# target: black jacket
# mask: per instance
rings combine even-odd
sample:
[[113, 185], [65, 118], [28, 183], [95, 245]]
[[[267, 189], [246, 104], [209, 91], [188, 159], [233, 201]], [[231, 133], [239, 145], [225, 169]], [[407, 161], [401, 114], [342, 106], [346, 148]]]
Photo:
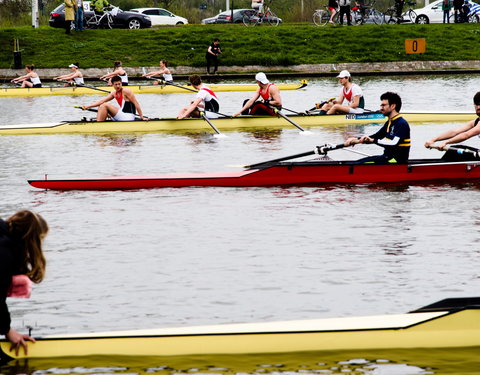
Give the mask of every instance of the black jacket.
[[0, 334], [4, 335], [9, 331], [11, 320], [6, 301], [8, 289], [10, 288], [13, 275], [18, 274], [18, 263], [15, 258], [20, 253], [19, 248], [19, 243], [12, 238], [8, 230], [7, 224], [0, 218]]

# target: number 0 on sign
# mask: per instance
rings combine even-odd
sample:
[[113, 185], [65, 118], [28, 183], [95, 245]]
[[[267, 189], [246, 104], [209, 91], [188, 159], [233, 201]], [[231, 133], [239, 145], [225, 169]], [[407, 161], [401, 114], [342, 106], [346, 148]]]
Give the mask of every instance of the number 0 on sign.
[[426, 47], [426, 39], [424, 38], [421, 38], [417, 39], [406, 39], [405, 42], [405, 49], [407, 54], [424, 53], [425, 53]]

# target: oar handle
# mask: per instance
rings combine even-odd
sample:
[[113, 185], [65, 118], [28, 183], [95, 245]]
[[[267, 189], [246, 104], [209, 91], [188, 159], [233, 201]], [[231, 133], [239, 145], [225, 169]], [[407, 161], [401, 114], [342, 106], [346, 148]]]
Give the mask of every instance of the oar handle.
[[466, 154], [471, 155], [477, 158], [480, 158], [480, 150], [474, 150], [458, 147], [447, 145], [441, 148], [439, 146], [433, 145], [426, 148], [435, 149], [436, 149], [440, 151], [446, 151], [450, 150], [455, 152], [458, 154]]
[[97, 109], [89, 108], [85, 108], [82, 106], [74, 106], [74, 108], [81, 109], [81, 110], [85, 110], [93, 112], [98, 112], [98, 110]]
[[331, 144], [326, 144], [322, 146], [317, 146], [318, 154], [325, 155], [330, 151], [343, 148], [346, 147], [344, 143], [339, 144], [335, 145]]

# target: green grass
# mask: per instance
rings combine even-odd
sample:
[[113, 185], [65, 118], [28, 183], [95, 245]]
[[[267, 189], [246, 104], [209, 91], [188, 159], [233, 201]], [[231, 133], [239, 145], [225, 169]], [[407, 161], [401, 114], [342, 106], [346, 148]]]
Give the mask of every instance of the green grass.
[[[299, 64], [358, 62], [425, 61], [479, 60], [480, 31], [479, 24], [393, 25], [364, 25], [357, 27], [316, 27], [311, 24], [291, 25], [285, 24], [275, 28], [266, 26], [249, 28], [239, 25], [194, 25], [136, 30], [88, 30], [82, 33], [74, 33], [70, 36], [64, 34], [64, 30], [43, 26], [39, 30], [28, 27], [0, 28], [0, 69], [13, 67], [13, 39], [19, 38], [23, 64], [33, 63], [40, 68], [53, 68], [64, 67], [77, 60], [83, 68], [105, 68], [111, 66], [113, 60], [119, 59], [127, 66], [155, 66], [160, 59], [167, 59], [173, 66], [182, 65], [198, 67], [204, 65], [205, 51], [213, 38], [219, 37], [224, 52], [221, 58], [222, 66], [245, 65], [284, 66]], [[405, 53], [404, 39], [427, 38], [426, 53], [409, 55]]]

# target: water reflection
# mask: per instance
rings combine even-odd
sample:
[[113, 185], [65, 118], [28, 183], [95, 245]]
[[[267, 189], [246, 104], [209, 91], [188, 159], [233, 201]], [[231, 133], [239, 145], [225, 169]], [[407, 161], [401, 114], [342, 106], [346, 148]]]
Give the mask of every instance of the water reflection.
[[[478, 356], [480, 348], [464, 349], [426, 350], [371, 351], [365, 352], [318, 352], [283, 354], [198, 356], [164, 357], [107, 357], [63, 358], [39, 360], [19, 360], [0, 367], [1, 373], [10, 375], [25, 374], [31, 375], [50, 374], [54, 375], [83, 374], [213, 374], [301, 374], [305, 375], [316, 374], [335, 375], [339, 374], [366, 375], [418, 375], [422, 374], [457, 375], [475, 374], [480, 363]], [[470, 360], [463, 361], [463, 357]]]

